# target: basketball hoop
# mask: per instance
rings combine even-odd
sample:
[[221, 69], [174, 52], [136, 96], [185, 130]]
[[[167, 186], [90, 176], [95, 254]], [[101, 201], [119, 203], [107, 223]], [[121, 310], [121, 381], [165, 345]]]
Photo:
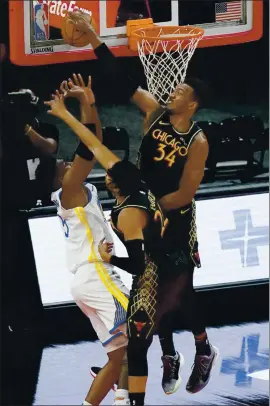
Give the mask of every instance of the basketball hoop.
[[154, 25], [148, 18], [145, 23], [134, 21], [128, 21], [127, 24], [130, 49], [138, 52], [142, 63], [147, 80], [148, 90], [161, 102], [166, 104], [170, 95], [178, 84], [184, 82], [189, 62], [193, 55], [196, 48], [204, 33], [203, 29], [191, 26], [162, 26]]

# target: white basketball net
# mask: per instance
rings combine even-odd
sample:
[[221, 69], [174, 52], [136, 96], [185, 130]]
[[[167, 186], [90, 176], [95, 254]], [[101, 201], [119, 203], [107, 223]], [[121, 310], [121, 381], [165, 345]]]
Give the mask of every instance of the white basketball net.
[[[143, 65], [145, 74], [147, 79], [148, 90], [161, 102], [166, 104], [170, 95], [178, 84], [184, 82], [189, 62], [193, 55], [198, 43], [204, 34], [193, 38], [185, 38], [185, 34], [181, 34], [181, 28], [177, 28], [173, 33], [167, 34], [161, 27], [156, 40], [152, 42], [142, 38], [138, 42], [138, 50], [139, 56]], [[142, 29], [141, 32], [141, 37], [147, 36], [147, 32]], [[175, 35], [176, 39], [172, 41], [171, 37]], [[166, 40], [166, 36], [170, 36], [170, 40]], [[188, 35], [192, 34], [192, 30], [191, 28]]]

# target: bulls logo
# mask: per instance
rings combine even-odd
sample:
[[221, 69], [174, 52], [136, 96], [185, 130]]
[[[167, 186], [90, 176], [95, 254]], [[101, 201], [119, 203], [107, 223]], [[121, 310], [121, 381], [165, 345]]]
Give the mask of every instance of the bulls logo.
[[134, 321], [133, 323], [135, 324], [136, 329], [138, 333], [141, 333], [142, 329], [145, 327], [146, 323], [147, 322], [138, 322]]

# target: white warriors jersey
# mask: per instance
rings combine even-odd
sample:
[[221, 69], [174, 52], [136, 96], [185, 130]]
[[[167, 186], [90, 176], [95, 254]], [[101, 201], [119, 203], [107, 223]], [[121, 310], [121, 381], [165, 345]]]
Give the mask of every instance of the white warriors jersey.
[[[106, 242], [113, 243], [113, 237], [107, 221], [103, 212], [98, 196], [96, 187], [94, 185], [87, 183], [86, 186], [88, 193], [88, 204], [84, 207], [78, 207], [71, 209], [64, 209], [61, 204], [61, 199], [62, 189], [53, 192], [51, 198], [57, 207], [57, 213], [61, 223], [66, 242], [66, 257], [68, 270], [73, 273], [75, 273], [79, 267], [88, 263], [98, 263], [103, 262], [98, 251], [98, 246], [101, 240], [105, 238]], [[110, 264], [107, 268], [113, 268]], [[111, 254], [115, 254], [113, 250]]]

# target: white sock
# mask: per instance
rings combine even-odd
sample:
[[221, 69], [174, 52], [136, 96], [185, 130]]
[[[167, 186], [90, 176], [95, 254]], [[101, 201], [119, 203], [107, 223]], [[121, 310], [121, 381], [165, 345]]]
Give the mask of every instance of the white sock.
[[122, 389], [117, 389], [115, 393], [115, 399], [118, 398], [122, 398], [127, 399], [129, 398], [129, 394], [128, 390]]
[[85, 400], [83, 403], [83, 405], [86, 405], [91, 406], [91, 404]]

